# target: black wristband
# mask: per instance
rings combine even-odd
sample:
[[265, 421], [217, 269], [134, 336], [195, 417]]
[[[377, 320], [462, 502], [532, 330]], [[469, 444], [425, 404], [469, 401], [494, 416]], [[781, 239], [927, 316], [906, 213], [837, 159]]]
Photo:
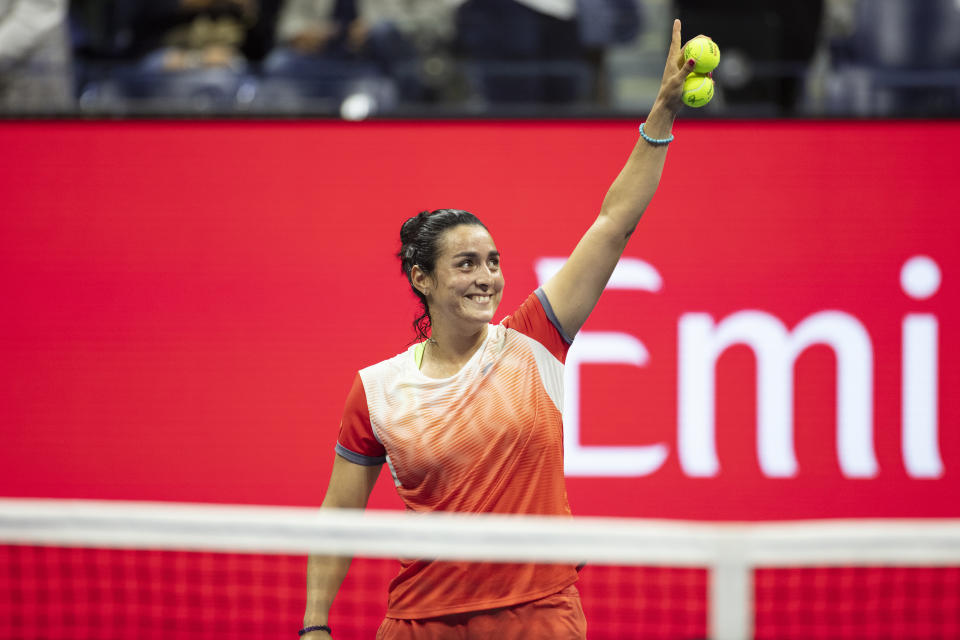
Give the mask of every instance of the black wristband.
[[314, 626], [308, 626], [303, 628], [298, 631], [298, 636], [302, 636], [308, 633], [315, 631], [325, 631], [332, 635], [332, 631], [330, 627], [326, 625], [316, 625]]

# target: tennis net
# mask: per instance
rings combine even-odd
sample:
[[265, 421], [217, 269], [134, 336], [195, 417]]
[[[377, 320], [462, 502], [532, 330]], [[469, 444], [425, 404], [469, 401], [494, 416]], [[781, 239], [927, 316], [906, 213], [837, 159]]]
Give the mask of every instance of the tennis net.
[[578, 582], [592, 640], [611, 638], [941, 638], [960, 637], [960, 520], [869, 520], [760, 524], [721, 524], [602, 518], [555, 519], [512, 516], [414, 515], [396, 512], [320, 511], [300, 508], [10, 499], [0, 501], [0, 639], [24, 640], [59, 637], [108, 639], [129, 637], [185, 640], [223, 633], [250, 638], [294, 637], [303, 615], [307, 553], [350, 555], [356, 558], [330, 615], [337, 640], [372, 638], [385, 612], [387, 584], [399, 568], [396, 557], [429, 557], [442, 559], [587, 563]]

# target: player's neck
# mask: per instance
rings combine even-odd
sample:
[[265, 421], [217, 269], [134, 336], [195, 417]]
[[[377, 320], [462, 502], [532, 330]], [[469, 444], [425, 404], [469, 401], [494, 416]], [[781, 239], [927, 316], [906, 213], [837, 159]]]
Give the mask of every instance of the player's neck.
[[469, 333], [459, 333], [445, 330], [441, 327], [434, 326], [431, 331], [431, 336], [425, 347], [421, 371], [429, 377], [448, 377], [456, 374], [467, 363], [484, 341], [489, 327], [485, 325], [477, 331]]

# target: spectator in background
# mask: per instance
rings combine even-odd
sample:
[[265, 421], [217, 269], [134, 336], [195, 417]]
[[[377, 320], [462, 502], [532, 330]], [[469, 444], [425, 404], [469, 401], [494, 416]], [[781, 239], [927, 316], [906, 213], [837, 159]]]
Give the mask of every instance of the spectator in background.
[[472, 78], [483, 98], [494, 103], [572, 102], [585, 92], [583, 86], [590, 83], [586, 75], [586, 53], [578, 37], [575, 0], [465, 0], [459, 8], [457, 15], [457, 39], [459, 52], [467, 59]]
[[263, 58], [272, 46], [272, 33], [279, 0], [125, 0], [135, 4], [132, 14], [132, 55], [143, 58], [147, 70], [180, 71], [208, 68], [225, 68], [237, 71], [243, 71], [250, 61], [257, 62]]
[[485, 99], [495, 102], [531, 102], [564, 103], [599, 97], [598, 81], [601, 74], [605, 49], [608, 45], [630, 41], [639, 31], [639, 13], [635, 0], [450, 0], [460, 6], [457, 15], [457, 39], [459, 51], [467, 60], [479, 89]]
[[271, 48], [276, 15], [280, 0], [115, 0], [126, 7], [121, 13], [129, 26], [130, 47], [126, 54], [134, 63], [116, 72], [121, 94], [127, 101], [147, 100], [150, 107], [176, 111], [231, 111], [241, 103], [242, 90], [246, 85], [251, 66], [256, 66]]
[[830, 73], [826, 87], [829, 108], [836, 113], [860, 116], [886, 116], [955, 117], [960, 111], [960, 85], [957, 72], [960, 67], [960, 5], [956, 0], [925, 0], [921, 2], [905, 2], [901, 0], [826, 0], [826, 18], [824, 26], [830, 54]]
[[609, 97], [605, 79], [606, 60], [608, 47], [633, 42], [641, 30], [643, 21], [639, 0], [577, 0], [577, 13], [579, 38], [586, 51], [594, 75], [593, 99], [598, 105], [606, 104]]
[[53, 112], [70, 110], [74, 103], [72, 62], [69, 35], [66, 21], [68, 0], [0, 0], [0, 110], [10, 112]]
[[[349, 82], [351, 73], [370, 73], [386, 75], [396, 81], [402, 98], [409, 100], [423, 99], [430, 85], [422, 75], [422, 61], [444, 50], [453, 37], [452, 8], [447, 0], [286, 0], [281, 11], [277, 32], [278, 48], [270, 57], [267, 67], [271, 73], [301, 75], [305, 78], [322, 76], [335, 84]], [[341, 87], [331, 87], [328, 93], [337, 94]]]

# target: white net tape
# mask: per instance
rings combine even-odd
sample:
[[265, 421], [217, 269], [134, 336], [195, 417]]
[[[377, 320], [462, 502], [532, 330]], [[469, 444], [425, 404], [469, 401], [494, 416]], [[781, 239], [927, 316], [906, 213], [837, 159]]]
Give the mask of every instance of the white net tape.
[[843, 520], [761, 523], [714, 523], [586, 517], [567, 518], [496, 515], [426, 514], [374, 511], [358, 512], [279, 507], [92, 501], [0, 499], [0, 543], [122, 548], [210, 550], [235, 552], [321, 554], [378, 557], [428, 557], [440, 559], [524, 561], [707, 567], [710, 571], [708, 626], [713, 639], [750, 637], [752, 595], [751, 570], [756, 567], [787, 567], [845, 565], [910, 566], [957, 566], [960, 562], [960, 520]]

